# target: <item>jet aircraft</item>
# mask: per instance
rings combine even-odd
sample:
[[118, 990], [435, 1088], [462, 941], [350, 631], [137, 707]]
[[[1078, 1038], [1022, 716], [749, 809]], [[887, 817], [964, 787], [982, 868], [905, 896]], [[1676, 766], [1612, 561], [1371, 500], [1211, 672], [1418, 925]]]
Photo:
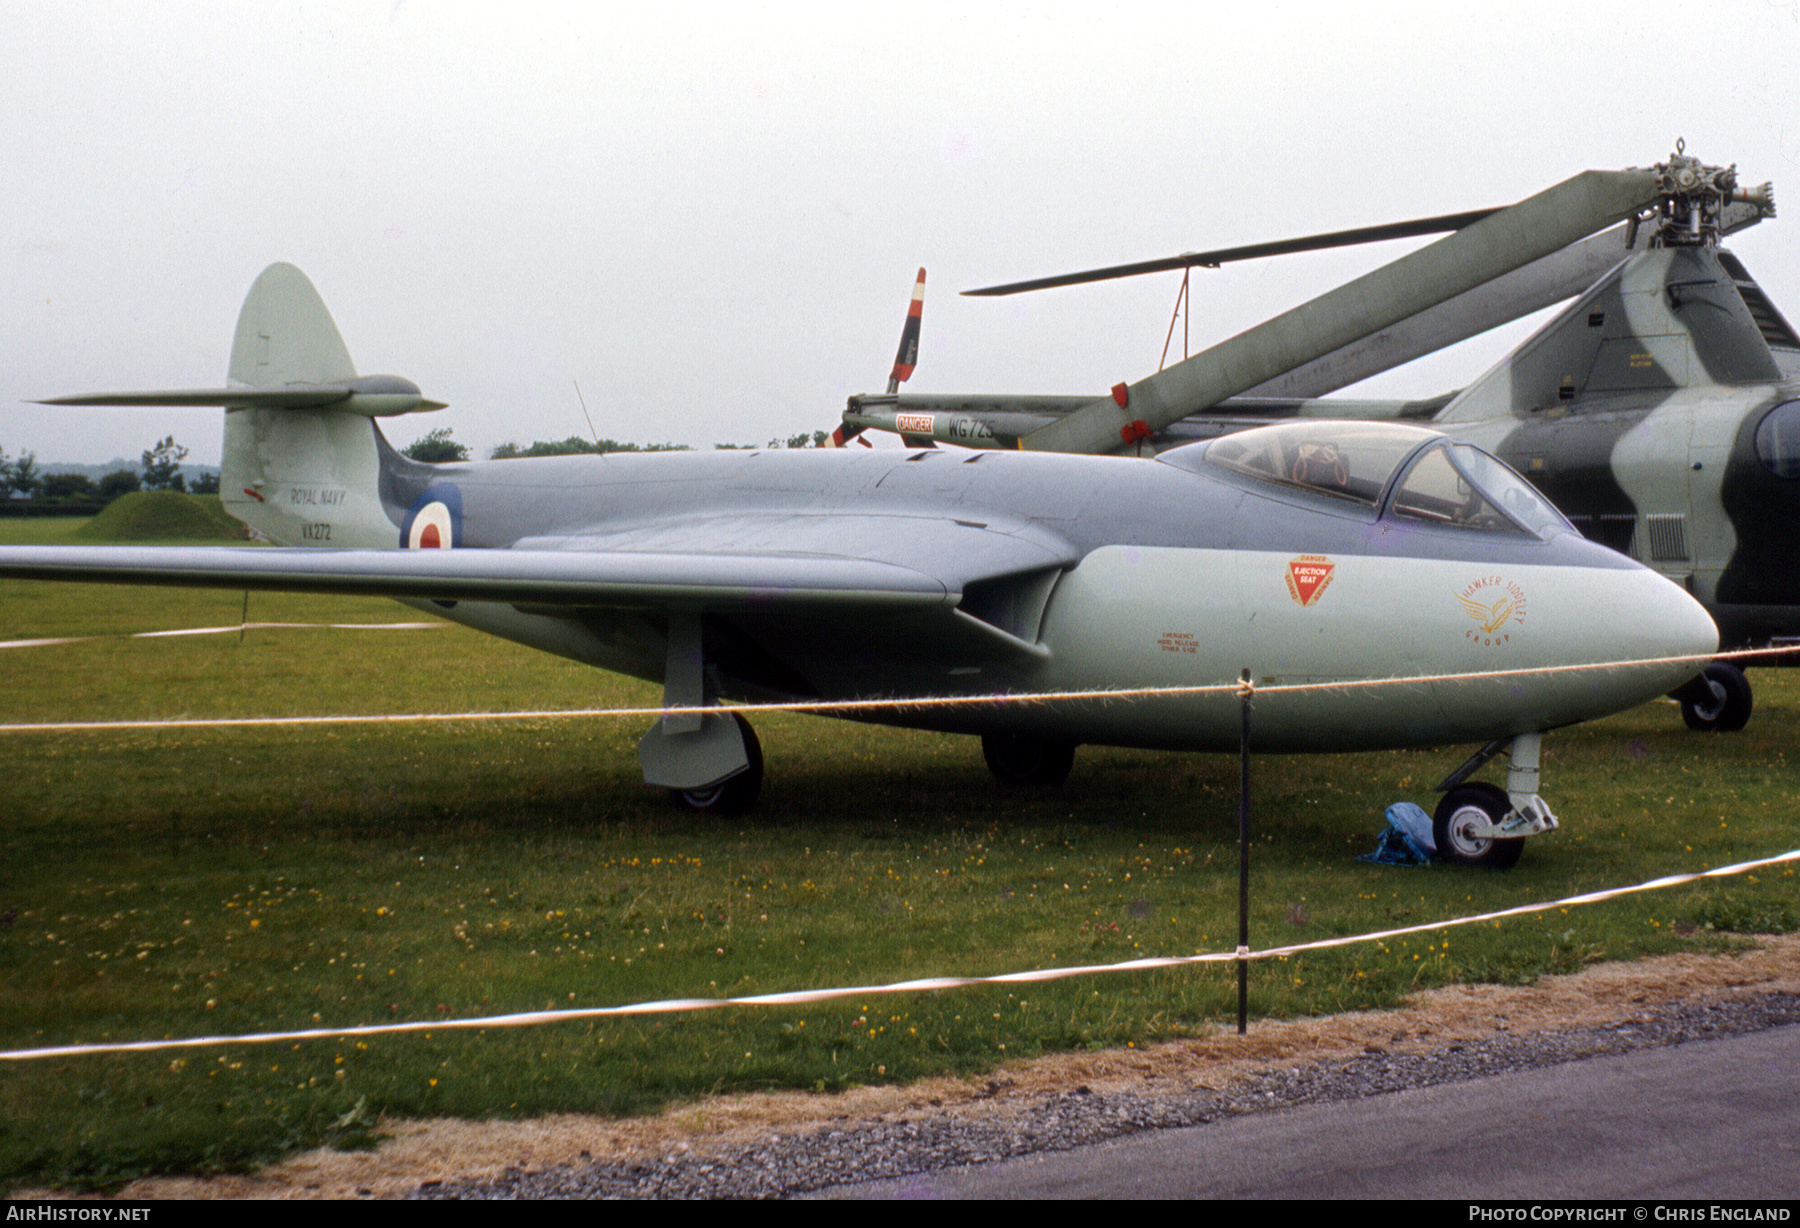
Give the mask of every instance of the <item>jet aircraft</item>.
[[[442, 407], [399, 376], [358, 376], [325, 305], [300, 270], [277, 263], [256, 279], [238, 320], [226, 387], [62, 397], [54, 405], [223, 405], [223, 500], [278, 547], [17, 547], [0, 549], [0, 574], [25, 578], [385, 595], [470, 627], [601, 668], [662, 682], [666, 709], [638, 745], [645, 780], [696, 811], [744, 812], [756, 801], [764, 769], [758, 739], [743, 716], [705, 710], [730, 702], [970, 697], [969, 705], [867, 708], [856, 719], [975, 735], [1002, 783], [1061, 782], [1080, 743], [1229, 752], [1239, 745], [1238, 671], [1253, 670], [1255, 751], [1307, 752], [1487, 742], [1450, 783], [1437, 815], [1441, 849], [1471, 863], [1511, 865], [1525, 837], [1557, 823], [1537, 791], [1540, 734], [1640, 703], [1684, 682], [1718, 646], [1714, 624], [1688, 594], [1653, 571], [1580, 535], [1518, 475], [1482, 450], [1412, 424], [1290, 422], [1142, 459], [1086, 455], [884, 450], [627, 454], [425, 465], [395, 453], [376, 418]], [[1462, 781], [1510, 745], [1507, 787]], [[1169, 687], [1168, 694], [1031, 701], [1033, 694]], [[1601, 672], [1489, 673], [1601, 663]], [[1422, 676], [1400, 688], [1344, 685]], [[1597, 620], [1602, 603], [1630, 615]]]
[[[1793, 567], [1793, 539], [1800, 526], [1800, 338], [1720, 238], [1774, 215], [1771, 188], [1741, 189], [1732, 168], [1705, 166], [1678, 147], [1671, 160], [1644, 171], [1585, 174], [1513, 207], [1170, 258], [971, 291], [1003, 294], [1447, 230], [1451, 237], [1106, 398], [1033, 396], [867, 395], [850, 398], [843, 434], [875, 429], [971, 447], [1146, 453], [1296, 416], [1415, 421], [1479, 445], [1524, 473], [1587, 536], [1650, 565], [1696, 595], [1713, 615], [1727, 649], [1800, 644], [1800, 571]], [[1456, 394], [1406, 402], [1314, 398], [1540, 308], [1573, 298], [1565, 309], [1493, 368]], [[1677, 695], [1693, 729], [1740, 730], [1751, 715], [1752, 691], [1740, 668], [1716, 661]]]

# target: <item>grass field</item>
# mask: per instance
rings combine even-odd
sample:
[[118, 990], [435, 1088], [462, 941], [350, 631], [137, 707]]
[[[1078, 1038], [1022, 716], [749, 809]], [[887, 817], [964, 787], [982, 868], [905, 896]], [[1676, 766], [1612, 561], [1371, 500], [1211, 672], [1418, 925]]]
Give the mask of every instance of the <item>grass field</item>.
[[[769, 775], [757, 815], [735, 822], [680, 815], [640, 782], [634, 749], [643, 719], [0, 735], [0, 1047], [230, 1033], [714, 996], [1224, 950], [1236, 944], [1235, 760], [1083, 748], [1068, 787], [1047, 796], [997, 794], [974, 741], [775, 714], [757, 719]], [[1232, 1018], [1233, 973], [1216, 967], [780, 1009], [733, 1010], [548, 1027], [0, 1064], [0, 1181], [105, 1184], [145, 1172], [234, 1170], [322, 1141], [367, 1145], [384, 1115], [518, 1116], [565, 1110], [628, 1114], [721, 1089], [837, 1088], [991, 1067], [1048, 1051], [1147, 1043], [1211, 1031]], [[1464, 750], [1256, 760], [1253, 944], [1264, 946], [1455, 916], [1762, 856], [1795, 847], [1800, 782], [1790, 761], [1800, 697], [1792, 672], [1757, 672], [1757, 713], [1744, 734], [1698, 737], [1663, 703], [1547, 738], [1544, 789], [1566, 830], [1534, 841], [1511, 874], [1361, 864], [1393, 800], [1421, 800]], [[656, 690], [462, 631], [283, 629], [164, 639], [119, 638], [139, 631], [238, 624], [242, 594], [0, 583], [0, 640], [98, 636], [78, 643], [0, 649], [0, 696], [9, 721], [573, 708], [654, 704]], [[1741, 933], [1796, 925], [1792, 870], [1254, 967], [1252, 1014], [1285, 1018], [1386, 1004], [1419, 987], [1461, 980], [1524, 980], [1594, 960], [1743, 943]], [[391, 603], [252, 595], [251, 621], [392, 623], [421, 617]], [[39, 522], [1, 529], [65, 541], [73, 525]]]

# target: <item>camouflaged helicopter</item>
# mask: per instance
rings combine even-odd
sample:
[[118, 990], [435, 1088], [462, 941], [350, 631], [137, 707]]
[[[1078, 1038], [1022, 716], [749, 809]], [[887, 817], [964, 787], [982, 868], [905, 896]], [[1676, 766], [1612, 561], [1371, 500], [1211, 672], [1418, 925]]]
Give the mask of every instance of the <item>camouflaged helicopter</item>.
[[[1720, 627], [1722, 650], [1800, 644], [1800, 572], [1791, 565], [1793, 529], [1800, 520], [1800, 337], [1720, 239], [1774, 214], [1771, 186], [1740, 188], [1735, 169], [1703, 165], [1679, 145], [1668, 161], [1646, 169], [1584, 173], [1513, 206], [1181, 256], [967, 291], [997, 295], [1446, 231], [1448, 237], [1108, 396], [971, 396], [878, 394], [851, 397], [838, 443], [868, 429], [892, 430], [911, 444], [1146, 454], [1284, 419], [1318, 417], [1412, 421], [1483, 447], [1528, 476], [1582, 532], [1672, 578], [1701, 601]], [[1327, 393], [1571, 297], [1567, 308], [1459, 393], [1412, 401], [1322, 399]], [[1740, 730], [1752, 714], [1752, 688], [1737, 665], [1717, 660], [1675, 695], [1690, 728]], [[901, 347], [907, 375], [916, 359], [917, 303]]]

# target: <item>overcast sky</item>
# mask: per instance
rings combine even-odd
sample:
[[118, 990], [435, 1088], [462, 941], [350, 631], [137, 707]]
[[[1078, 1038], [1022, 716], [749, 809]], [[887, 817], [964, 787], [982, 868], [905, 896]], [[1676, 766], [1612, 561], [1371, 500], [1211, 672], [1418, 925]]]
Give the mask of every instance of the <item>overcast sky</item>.
[[[1261, 4], [886, 5], [854, 18], [822, 6], [580, 5], [10, 2], [0, 52], [0, 182], [8, 225], [0, 286], [0, 448], [54, 462], [132, 457], [171, 432], [202, 462], [219, 458], [218, 411], [51, 410], [20, 401], [88, 390], [221, 385], [238, 307], [259, 270], [281, 259], [303, 268], [331, 308], [360, 372], [406, 375], [450, 409], [386, 423], [398, 445], [441, 425], [474, 448], [586, 433], [577, 381], [601, 435], [635, 442], [756, 442], [836, 425], [848, 393], [883, 389], [917, 266], [930, 270], [916, 392], [1094, 392], [1154, 370], [1180, 274], [998, 300], [958, 299], [955, 290], [1052, 272], [1512, 202], [1584, 170], [1665, 160], [1675, 142], [1800, 206], [1800, 17], [1794, 3]], [[1243, 264], [1197, 275], [1194, 346], [1219, 340], [1405, 251], [1396, 245]], [[1790, 318], [1800, 317], [1800, 223], [1777, 218], [1731, 242]], [[1467, 383], [1519, 338], [1518, 326], [1378, 380], [1377, 395], [1429, 394]]]

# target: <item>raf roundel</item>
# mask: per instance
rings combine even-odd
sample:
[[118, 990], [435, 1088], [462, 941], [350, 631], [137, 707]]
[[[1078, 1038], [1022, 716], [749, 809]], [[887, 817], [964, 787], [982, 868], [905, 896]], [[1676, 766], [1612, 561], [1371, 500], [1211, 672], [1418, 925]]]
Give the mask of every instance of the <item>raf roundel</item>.
[[463, 545], [461, 497], [457, 487], [449, 485], [432, 485], [416, 498], [409, 509], [401, 528], [400, 546], [409, 549], [432, 549], [457, 547]]

